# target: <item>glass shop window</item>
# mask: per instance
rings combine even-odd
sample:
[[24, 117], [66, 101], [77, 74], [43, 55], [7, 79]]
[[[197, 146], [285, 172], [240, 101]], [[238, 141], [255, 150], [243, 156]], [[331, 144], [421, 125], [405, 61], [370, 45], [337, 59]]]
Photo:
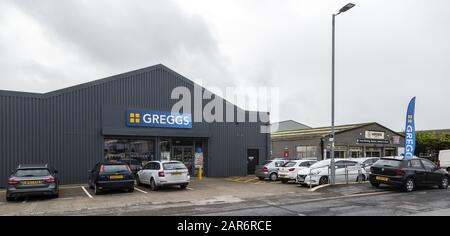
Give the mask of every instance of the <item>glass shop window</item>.
[[122, 161], [131, 165], [131, 166], [138, 165], [144, 166], [148, 161], [155, 160], [155, 147], [154, 140], [134, 139], [122, 139], [106, 138], [104, 144], [104, 154], [105, 160], [111, 160]]

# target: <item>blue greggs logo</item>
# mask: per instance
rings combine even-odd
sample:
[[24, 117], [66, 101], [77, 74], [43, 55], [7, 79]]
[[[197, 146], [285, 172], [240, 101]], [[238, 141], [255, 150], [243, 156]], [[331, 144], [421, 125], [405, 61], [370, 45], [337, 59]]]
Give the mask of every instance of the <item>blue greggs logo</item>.
[[192, 128], [192, 115], [187, 113], [182, 113], [160, 112], [151, 111], [143, 110], [133, 109], [131, 110], [127, 110], [126, 115], [126, 122], [127, 126], [134, 127], [148, 127], [165, 128], [169, 128], [188, 129]]

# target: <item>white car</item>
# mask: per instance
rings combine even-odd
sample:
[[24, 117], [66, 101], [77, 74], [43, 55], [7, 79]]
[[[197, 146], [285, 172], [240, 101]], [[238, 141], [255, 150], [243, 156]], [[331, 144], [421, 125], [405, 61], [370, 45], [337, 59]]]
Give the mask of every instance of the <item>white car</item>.
[[[330, 159], [326, 159], [318, 162], [312, 165], [308, 168], [300, 170], [298, 173], [296, 182], [304, 186], [309, 185], [321, 185], [329, 183], [330, 169]], [[347, 177], [349, 182], [357, 182], [365, 180], [368, 176], [367, 172], [362, 168], [359, 162], [349, 159], [335, 159], [335, 183], [346, 182]]]
[[[352, 158], [348, 160], [353, 160], [358, 162], [365, 171], [366, 173], [370, 174], [370, 167], [381, 158], [377, 157], [367, 157], [365, 158]], [[368, 177], [368, 176], [369, 175], [365, 176]]]
[[292, 180], [294, 181], [296, 180], [298, 171], [309, 167], [313, 164], [317, 162], [318, 161], [312, 160], [291, 160], [283, 165], [278, 171], [278, 179], [280, 179], [282, 183], [287, 183]]
[[140, 185], [145, 184], [150, 186], [151, 190], [156, 191], [159, 187], [164, 186], [168, 186], [179, 185], [181, 189], [185, 189], [190, 182], [190, 176], [188, 170], [185, 165], [181, 162], [177, 161], [151, 161], [146, 164], [137, 174], [137, 184]]

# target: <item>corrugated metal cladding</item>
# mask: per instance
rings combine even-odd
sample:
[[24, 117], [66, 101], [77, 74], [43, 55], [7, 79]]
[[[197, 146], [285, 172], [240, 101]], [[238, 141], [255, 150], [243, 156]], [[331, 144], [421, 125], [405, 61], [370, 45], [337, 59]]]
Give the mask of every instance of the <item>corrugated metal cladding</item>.
[[[171, 99], [172, 88], [183, 86], [189, 88], [193, 95], [194, 83], [161, 64], [151, 67], [76, 86], [44, 94], [0, 91], [0, 186], [4, 187], [8, 175], [19, 163], [49, 163], [59, 170], [62, 184], [85, 183], [87, 180], [87, 171], [97, 162], [103, 159], [104, 134], [113, 135], [198, 137], [208, 138], [208, 159], [207, 172], [210, 177], [217, 177], [247, 175], [247, 149], [256, 147], [259, 151], [260, 163], [268, 158], [270, 134], [260, 134], [262, 122], [252, 123], [194, 123], [191, 130], [140, 128], [125, 127], [125, 110], [129, 108], [141, 108], [160, 111], [170, 111], [172, 106], [177, 101]], [[235, 106], [236, 114], [243, 111]]]

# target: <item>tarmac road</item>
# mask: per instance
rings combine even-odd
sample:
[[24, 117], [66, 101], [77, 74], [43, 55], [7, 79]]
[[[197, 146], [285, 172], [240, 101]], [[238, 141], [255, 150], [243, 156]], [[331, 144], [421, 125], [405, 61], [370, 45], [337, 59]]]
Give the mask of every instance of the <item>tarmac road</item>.
[[248, 199], [241, 201], [219, 204], [177, 207], [160, 209], [146, 209], [144, 206], [139, 209], [128, 209], [120, 211], [99, 212], [100, 215], [188, 215], [211, 216], [335, 216], [345, 216], [349, 215], [356, 216], [402, 216], [419, 214], [438, 215], [446, 215], [450, 214], [450, 190], [428, 189], [422, 189], [411, 193], [395, 192], [397, 191], [358, 194], [351, 196], [342, 196], [308, 200], [297, 199], [292, 196], [288, 197], [278, 196], [270, 198]]

